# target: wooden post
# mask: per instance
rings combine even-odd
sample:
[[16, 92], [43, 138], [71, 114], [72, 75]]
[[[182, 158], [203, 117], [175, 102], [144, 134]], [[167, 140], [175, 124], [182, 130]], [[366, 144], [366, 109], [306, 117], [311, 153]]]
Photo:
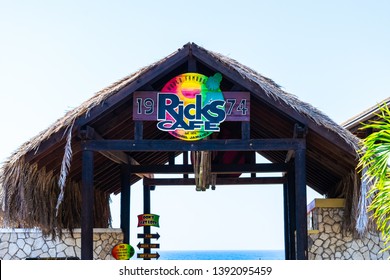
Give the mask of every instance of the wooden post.
[[288, 175], [287, 173], [283, 176], [286, 177], [286, 181], [283, 185], [283, 192], [284, 212], [284, 241], [285, 247], [284, 245], [285, 251], [285, 258], [286, 260], [290, 260], [291, 256], [290, 251], [291, 238], [290, 233], [290, 219], [289, 198], [289, 194], [288, 190], [289, 186], [288, 181]]
[[285, 256], [286, 260], [296, 260], [296, 251], [295, 247], [296, 242], [295, 237], [296, 224], [295, 213], [295, 174], [294, 163], [290, 161], [288, 170], [285, 176], [287, 177], [286, 183], [283, 185], [284, 201], [284, 209], [285, 243]]
[[288, 192], [289, 198], [288, 196], [289, 202], [289, 212], [290, 232], [289, 234], [290, 238], [290, 259], [292, 260], [296, 260], [296, 240], [295, 236], [296, 228], [296, 207], [295, 192], [296, 188], [295, 175], [295, 166], [293, 161], [289, 166], [288, 177], [288, 185], [289, 189]]
[[306, 151], [303, 147], [295, 151], [295, 177], [296, 187], [295, 191], [296, 203], [296, 255], [298, 260], [306, 260], [308, 257], [307, 251], [308, 249], [308, 243], [307, 220], [307, 209], [306, 186]]
[[[143, 188], [144, 207], [143, 205], [144, 214], [151, 214], [151, 196], [150, 187], [148, 186], [144, 186]], [[151, 229], [150, 226], [144, 226], [144, 235], [146, 236], [150, 234], [151, 233]], [[149, 248], [144, 248], [144, 254], [149, 254], [151, 253], [151, 249]], [[150, 244], [151, 241], [150, 238], [144, 238], [144, 244]], [[150, 260], [150, 258], [145, 258], [145, 260]]]
[[82, 157], [82, 195], [81, 218], [81, 260], [93, 260], [93, 237], [94, 215], [93, 211], [94, 207], [94, 189], [93, 182], [94, 172], [93, 167], [94, 169], [93, 151], [88, 150], [84, 150]]
[[169, 166], [170, 165], [175, 165], [175, 153], [173, 152], [172, 152], [168, 153]]
[[[184, 151], [183, 154], [183, 163], [184, 165], [188, 165], [189, 160], [188, 157], [188, 151]], [[183, 174], [183, 178], [189, 178], [188, 174], [184, 173]]]
[[[246, 154], [249, 158], [249, 162], [252, 164], [256, 164], [256, 154], [255, 150], [254, 152], [250, 151], [252, 152], [246, 152]], [[254, 172], [251, 173], [251, 178], [256, 178], [256, 173]]]
[[122, 164], [121, 167], [121, 206], [120, 211], [121, 227], [123, 234], [124, 238], [123, 239], [123, 243], [130, 244], [130, 204], [131, 192], [130, 175], [131, 177], [130, 166], [127, 164]]

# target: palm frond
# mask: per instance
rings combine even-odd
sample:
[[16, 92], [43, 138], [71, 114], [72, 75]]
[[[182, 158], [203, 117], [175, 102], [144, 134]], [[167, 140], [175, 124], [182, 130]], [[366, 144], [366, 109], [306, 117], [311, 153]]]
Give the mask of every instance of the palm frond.
[[[361, 143], [361, 148], [358, 153], [361, 155], [358, 166], [363, 175], [363, 181], [366, 181], [370, 183], [371, 187], [366, 196], [368, 198], [372, 198], [372, 202], [368, 205], [367, 210], [372, 212], [372, 216], [375, 220], [377, 224], [377, 228], [382, 234], [385, 244], [390, 243], [390, 169], [389, 165], [390, 159], [390, 110], [385, 103], [384, 105], [380, 107], [380, 113], [376, 114], [378, 119], [363, 125], [362, 129], [369, 129], [373, 131], [370, 135], [365, 138]], [[390, 249], [389, 245], [386, 249]]]
[[56, 209], [56, 216], [58, 216], [58, 213], [60, 205], [64, 198], [64, 194], [65, 190], [66, 182], [67, 177], [70, 170], [71, 165], [72, 153], [72, 134], [73, 124], [69, 127], [66, 142], [64, 156], [62, 161], [60, 174], [58, 182], [58, 185], [60, 189], [60, 193], [57, 200]]

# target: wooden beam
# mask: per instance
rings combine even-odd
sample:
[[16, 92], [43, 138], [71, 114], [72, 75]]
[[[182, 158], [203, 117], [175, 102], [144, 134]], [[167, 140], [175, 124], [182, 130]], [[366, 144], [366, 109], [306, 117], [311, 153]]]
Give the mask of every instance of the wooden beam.
[[[116, 163], [121, 164], [129, 164], [129, 159], [127, 155], [123, 152], [119, 151], [99, 151], [99, 153]], [[85, 129], [81, 130], [80, 131], [79, 133], [82, 139], [93, 140], [105, 140], [95, 129], [89, 126], [88, 125]]]
[[311, 201], [309, 205], [307, 205], [307, 211], [308, 213], [312, 211], [315, 208], [344, 208], [345, 206], [345, 199], [343, 198], [325, 198], [327, 199], [319, 198], [321, 199], [317, 198], [312, 201]]
[[[133, 158], [125, 153], [121, 151], [114, 151], [108, 150], [106, 151], [97, 151], [101, 154], [112, 161], [119, 164], [123, 164], [140, 165], [138, 161], [137, 161]], [[101, 136], [95, 129], [89, 126], [87, 126], [84, 130], [80, 130], [80, 133], [84, 139], [96, 140], [105, 141], [106, 139]], [[135, 173], [138, 177], [143, 178], [145, 177], [150, 178], [154, 178], [153, 174], [139, 173]], [[141, 124], [142, 126], [142, 122], [140, 122]]]
[[[106, 140], [100, 134], [96, 132], [94, 128], [90, 126], [87, 126], [82, 129], [79, 129], [78, 133], [78, 137], [83, 140]], [[129, 164], [129, 161], [127, 156], [125, 153], [116, 151], [99, 151], [100, 155], [101, 154], [112, 161], [119, 164]]]
[[85, 150], [83, 153], [82, 181], [82, 196], [81, 219], [81, 260], [93, 260], [93, 238], [94, 216], [93, 210], [94, 208], [94, 187], [93, 183], [94, 173], [93, 167], [94, 163], [93, 156], [93, 151]]
[[306, 142], [301, 139], [254, 139], [250, 140], [229, 139], [225, 140], [209, 140], [193, 142], [187, 142], [179, 140], [143, 140], [143, 142], [131, 140], [91, 140], [85, 142], [83, 148], [85, 149], [97, 151], [105, 151], [109, 150], [114, 151], [151, 151], [166, 151], [164, 152], [173, 151], [279, 151], [302, 148], [300, 147]]
[[[285, 182], [285, 178], [281, 177], [258, 177], [254, 178], [216, 178], [216, 185], [254, 185], [275, 184], [282, 184]], [[152, 179], [144, 178], [143, 183], [146, 186], [174, 186], [178, 185], [189, 186], [195, 186], [195, 178], [164, 178]]]
[[[233, 165], [229, 164], [224, 165], [222, 164], [211, 164], [211, 174], [218, 174], [241, 173], [251, 173], [282, 172], [286, 172], [288, 168], [288, 165], [283, 163], [263, 163], [261, 164], [243, 164], [239, 165], [237, 164]], [[152, 172], [156, 174], [193, 174], [194, 172], [193, 165], [189, 164], [185, 164], [181, 165], [137, 165], [131, 166], [132, 172], [143, 173], [150, 173]]]

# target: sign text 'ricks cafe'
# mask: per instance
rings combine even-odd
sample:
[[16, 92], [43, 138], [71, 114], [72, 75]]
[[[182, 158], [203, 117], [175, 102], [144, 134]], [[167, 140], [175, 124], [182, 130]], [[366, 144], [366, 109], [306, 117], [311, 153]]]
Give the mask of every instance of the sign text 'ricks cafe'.
[[169, 133], [176, 138], [187, 141], [194, 141], [202, 139], [219, 130], [219, 125], [225, 121], [250, 121], [250, 96], [249, 92], [222, 92], [220, 88], [220, 84], [222, 80], [222, 74], [218, 73], [210, 77], [197, 73], [186, 73], [175, 77], [168, 82], [160, 92], [152, 91], [135, 92], [133, 102], [133, 121], [157, 121], [157, 128], [161, 130]]

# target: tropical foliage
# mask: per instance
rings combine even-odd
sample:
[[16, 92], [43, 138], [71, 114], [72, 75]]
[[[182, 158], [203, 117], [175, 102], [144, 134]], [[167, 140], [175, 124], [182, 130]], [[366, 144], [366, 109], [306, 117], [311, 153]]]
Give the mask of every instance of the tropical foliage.
[[[373, 132], [362, 140], [362, 145], [360, 151], [360, 158], [358, 168], [363, 174], [363, 180], [366, 180], [372, 186], [368, 192], [368, 197], [371, 201], [368, 206], [368, 210], [372, 215], [377, 225], [378, 230], [380, 230], [383, 236], [386, 245], [390, 243], [390, 110], [387, 105], [380, 106], [380, 112], [375, 120], [363, 125], [362, 129], [366, 129]], [[390, 245], [389, 244], [385, 250], [390, 250]]]

